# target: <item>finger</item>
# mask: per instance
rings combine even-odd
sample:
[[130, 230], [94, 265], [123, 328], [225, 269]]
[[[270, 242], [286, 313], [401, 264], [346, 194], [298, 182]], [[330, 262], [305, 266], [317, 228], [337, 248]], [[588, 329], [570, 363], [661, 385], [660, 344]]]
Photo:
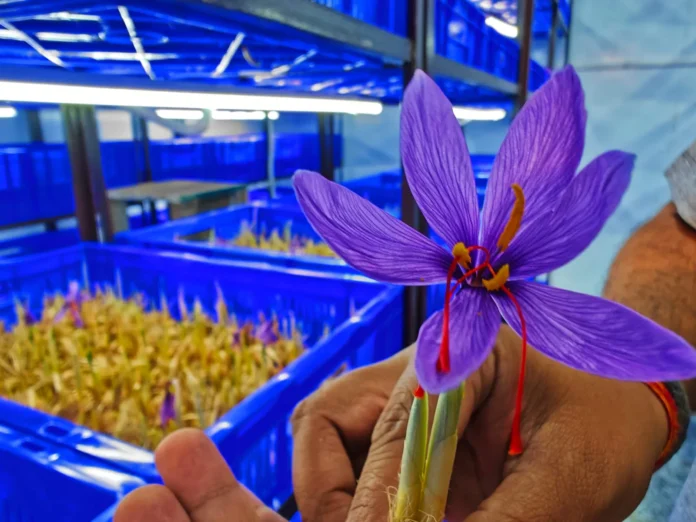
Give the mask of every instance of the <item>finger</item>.
[[148, 485], [140, 488], [132, 492], [121, 501], [114, 516], [114, 522], [190, 522], [190, 518], [173, 493], [167, 487], [159, 485]]
[[382, 522], [389, 518], [389, 495], [395, 491], [398, 484], [398, 476], [410, 410], [413, 399], [413, 391], [418, 384], [412, 371], [407, 371], [398, 382], [373, 431], [370, 448], [364, 468], [360, 476], [348, 517], [348, 522]]
[[292, 419], [294, 446], [293, 481], [296, 499], [304, 522], [345, 522], [356, 485], [356, 470], [360, 469], [370, 444], [371, 433], [390, 395], [394, 385], [408, 363], [409, 354], [406, 350], [382, 363], [351, 372], [327, 384], [297, 407]]
[[167, 437], [156, 450], [155, 457], [156, 466], [162, 477], [166, 486], [171, 490], [194, 522], [256, 522], [258, 518], [256, 511], [263, 508], [263, 504], [236, 480], [220, 453], [210, 439], [201, 431], [193, 429], [182, 429]]

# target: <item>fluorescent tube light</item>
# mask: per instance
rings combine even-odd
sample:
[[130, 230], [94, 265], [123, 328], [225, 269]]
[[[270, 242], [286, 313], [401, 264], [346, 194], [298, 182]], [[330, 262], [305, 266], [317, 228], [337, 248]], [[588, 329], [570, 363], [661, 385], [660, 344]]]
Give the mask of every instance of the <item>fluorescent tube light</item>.
[[270, 111], [267, 116], [269, 120], [278, 120], [279, 118], [279, 113], [276, 111]]
[[0, 118], [12, 118], [17, 116], [17, 111], [14, 107], [8, 106], [0, 106]]
[[504, 36], [511, 38], [517, 38], [518, 34], [518, 29], [516, 26], [503, 21], [496, 17], [492, 16], [488, 16], [485, 20], [486, 25], [492, 28], [499, 33]]
[[201, 120], [204, 116], [204, 112], [200, 110], [172, 109], [157, 109], [155, 112], [157, 116], [163, 119], [182, 120]]
[[488, 108], [466, 107], [452, 107], [456, 117], [461, 120], [474, 121], [498, 121], [504, 119], [507, 113], [505, 109], [499, 108]]
[[377, 101], [319, 97], [284, 96], [177, 90], [139, 89], [77, 85], [20, 81], [0, 81], [0, 94], [4, 100], [12, 102], [95, 105], [100, 106], [143, 107], [153, 108], [166, 107], [174, 109], [246, 110], [263, 111], [325, 112], [376, 115], [382, 113], [382, 103]]
[[213, 111], [212, 116], [213, 119], [222, 121], [231, 120], [264, 120], [266, 117], [266, 113], [263, 111], [235, 111], [221, 110], [219, 111]]

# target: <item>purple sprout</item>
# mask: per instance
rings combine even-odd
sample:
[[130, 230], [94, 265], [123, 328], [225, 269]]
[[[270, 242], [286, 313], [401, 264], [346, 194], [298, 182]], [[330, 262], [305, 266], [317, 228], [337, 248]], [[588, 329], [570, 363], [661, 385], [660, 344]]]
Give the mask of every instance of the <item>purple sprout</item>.
[[23, 319], [25, 324], [28, 325], [32, 325], [38, 322], [36, 317], [35, 316], [27, 306], [23, 310]]
[[[325, 242], [349, 264], [378, 281], [411, 286], [448, 283], [444, 309], [432, 315], [420, 328], [415, 363], [419, 384], [431, 394], [455, 388], [482, 364], [492, 349], [502, 318], [537, 350], [570, 367], [608, 378], [643, 382], [680, 380], [696, 376], [696, 352], [683, 339], [631, 310], [614, 302], [527, 281], [568, 263], [590, 244], [618, 205], [630, 181], [635, 156], [617, 150], [601, 154], [576, 175], [584, 147], [586, 116], [582, 86], [573, 68], [568, 66], [539, 89], [515, 118], [495, 160], [481, 213], [478, 208], [473, 169], [465, 139], [448, 100], [432, 79], [419, 70], [405, 92], [401, 118], [401, 152], [409, 187], [432, 229], [444, 240], [449, 250], [344, 187], [306, 170], [296, 173], [293, 181], [299, 202], [309, 221]], [[519, 381], [513, 436], [518, 431], [523, 379]]]
[[289, 246], [289, 251], [292, 255], [293, 254], [301, 253], [304, 246], [303, 243], [299, 237], [295, 235], [291, 239]]
[[255, 329], [254, 335], [262, 344], [267, 345], [276, 343], [279, 339], [276, 326], [274, 321], [264, 321]]
[[84, 300], [78, 282], [72, 281], [69, 285], [69, 290], [65, 297], [65, 302], [54, 318], [54, 323], [60, 322], [66, 315], [69, 311], [73, 319], [75, 326], [79, 328], [84, 328], [84, 323], [81, 317], [80, 310], [80, 306]]
[[166, 427], [170, 421], [176, 419], [175, 400], [175, 396], [171, 391], [168, 386], [162, 405], [160, 409], [160, 419], [162, 428]]

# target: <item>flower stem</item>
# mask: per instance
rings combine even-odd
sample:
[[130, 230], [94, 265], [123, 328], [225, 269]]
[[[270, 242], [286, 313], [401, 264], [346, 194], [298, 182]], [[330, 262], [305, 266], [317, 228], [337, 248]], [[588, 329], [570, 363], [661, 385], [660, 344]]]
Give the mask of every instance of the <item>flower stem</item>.
[[457, 430], [464, 389], [464, 382], [457, 388], [444, 393], [439, 396], [437, 405], [427, 453], [425, 483], [420, 508], [424, 521], [441, 522], [444, 517], [451, 476], [453, 468], [458, 440]]
[[415, 520], [418, 513], [422, 492], [425, 468], [429, 418], [428, 413], [428, 398], [426, 393], [422, 395], [415, 395], [413, 403], [411, 407], [405, 443], [402, 457], [400, 478], [395, 505], [391, 514], [391, 522], [403, 522]]

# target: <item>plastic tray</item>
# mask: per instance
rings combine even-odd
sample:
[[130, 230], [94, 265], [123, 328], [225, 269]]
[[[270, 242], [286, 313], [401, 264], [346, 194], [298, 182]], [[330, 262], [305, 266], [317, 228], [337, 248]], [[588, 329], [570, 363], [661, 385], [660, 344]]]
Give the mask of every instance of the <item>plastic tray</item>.
[[0, 423], [0, 521], [9, 522], [88, 522], [93, 520], [103, 522], [110, 520], [114, 505], [131, 490], [142, 485], [143, 481], [107, 465], [101, 461], [69, 448], [19, 431]]
[[363, 21], [379, 27], [385, 30], [402, 36], [406, 36], [407, 26], [407, 10], [403, 0], [313, 0], [316, 4], [321, 4]]
[[[291, 494], [291, 440], [288, 422], [294, 406], [335, 373], [384, 359], [402, 348], [402, 310], [401, 289], [378, 284], [360, 276], [272, 268], [262, 264], [246, 264], [185, 254], [155, 252], [129, 248], [87, 244], [17, 261], [0, 262], [0, 318], [12, 322], [14, 298], [28, 303], [33, 312], [38, 313], [45, 292], [65, 291], [72, 280], [103, 285], [110, 284], [127, 296], [135, 292], [143, 292], [150, 302], [158, 302], [162, 295], [173, 302], [182, 288], [190, 307], [197, 297], [210, 314], [216, 298], [216, 283], [220, 285], [230, 308], [240, 319], [255, 318], [259, 311], [286, 317], [292, 312], [307, 341], [308, 351], [263, 387], [220, 418], [207, 432], [217, 444], [238, 478], [268, 504], [277, 507]], [[70, 448], [80, 453], [101, 458], [110, 466], [149, 482], [158, 481], [151, 453], [108, 436], [95, 433], [64, 420], [7, 400], [0, 400], [0, 422]], [[328, 326], [332, 332], [324, 338], [324, 329]]]
[[281, 233], [287, 224], [291, 224], [292, 233], [319, 241], [319, 237], [314, 231], [297, 204], [285, 205], [273, 202], [259, 201], [252, 203], [177, 220], [161, 225], [141, 230], [123, 232], [116, 237], [119, 242], [151, 248], [173, 251], [190, 252], [210, 257], [257, 262], [261, 262], [282, 267], [345, 273], [356, 273], [340, 259], [316, 256], [304, 256], [287, 253], [226, 245], [216, 245], [208, 240], [210, 234], [220, 238], [231, 239], [238, 235], [244, 222], [248, 223], [258, 232], [266, 231], [267, 234], [276, 229]]

